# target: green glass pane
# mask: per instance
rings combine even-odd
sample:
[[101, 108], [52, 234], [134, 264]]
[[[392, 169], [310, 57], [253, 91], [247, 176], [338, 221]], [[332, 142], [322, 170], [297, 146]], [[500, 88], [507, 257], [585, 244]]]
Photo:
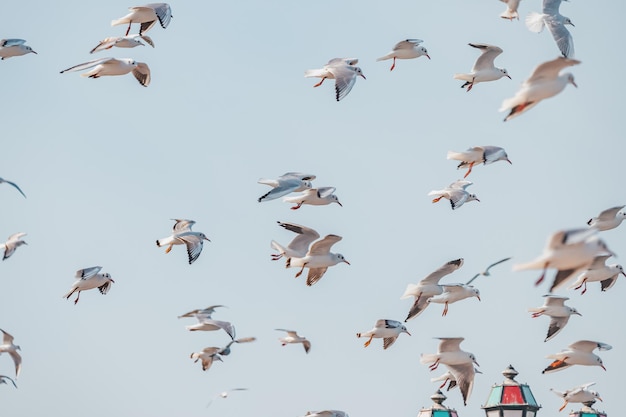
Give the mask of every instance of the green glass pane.
[[522, 385], [522, 390], [527, 404], [535, 406], [537, 406], [537, 403], [530, 389], [527, 385]]
[[434, 410], [433, 413], [433, 417], [449, 417], [450, 414], [448, 410]]
[[487, 407], [500, 404], [502, 393], [502, 386], [497, 386], [492, 388], [491, 392], [486, 405]]

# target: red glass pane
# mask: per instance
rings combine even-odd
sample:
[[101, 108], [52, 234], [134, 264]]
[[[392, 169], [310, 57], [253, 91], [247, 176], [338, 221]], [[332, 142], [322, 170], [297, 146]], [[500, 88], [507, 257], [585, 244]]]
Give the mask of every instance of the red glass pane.
[[518, 386], [504, 386], [503, 388], [502, 401], [501, 399], [502, 404], [524, 404], [524, 402], [520, 387]]

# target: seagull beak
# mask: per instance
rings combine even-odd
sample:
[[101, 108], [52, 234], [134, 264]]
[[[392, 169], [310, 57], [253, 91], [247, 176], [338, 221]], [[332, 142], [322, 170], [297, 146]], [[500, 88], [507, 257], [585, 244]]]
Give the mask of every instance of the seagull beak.
[[364, 79], [366, 79], [366, 77], [362, 74], [358, 74]]
[[344, 259], [343, 262], [347, 263], [345, 264], [351, 265], [349, 261], [348, 263], [348, 261]]
[[571, 22], [567, 23], [574, 27], [576, 26], [570, 21]]
[[604, 365], [602, 364], [600, 365], [602, 369], [606, 371], [606, 369]]
[[113, 283], [114, 283], [116, 282], [112, 279], [109, 280]]
[[336, 203], [337, 201], [337, 205], [338, 204], [342, 207], [344, 206], [337, 200]]
[[601, 397], [597, 396], [596, 398], [600, 400], [601, 401], [603, 401]]
[[473, 359], [473, 363], [477, 365], [478, 366], [480, 366], [475, 359], [474, 361]]
[[405, 330], [405, 334], [406, 333], [410, 336], [412, 335], [407, 331], [409, 330]]
[[626, 277], [626, 273], [623, 271], [620, 273]]
[[210, 242], [211, 242], [210, 239], [209, 239], [206, 237], [204, 237], [204, 240], [206, 240]]
[[504, 75], [511, 80], [513, 79], [507, 74], [508, 75]]
[[507, 158], [506, 157], [506, 161], [510, 164], [512, 165], [512, 162]]
[[429, 55], [427, 54], [425, 54], [425, 57], [426, 55], [429, 60], [431, 59]]
[[479, 301], [481, 301], [480, 297], [481, 296], [477, 295], [476, 296]]

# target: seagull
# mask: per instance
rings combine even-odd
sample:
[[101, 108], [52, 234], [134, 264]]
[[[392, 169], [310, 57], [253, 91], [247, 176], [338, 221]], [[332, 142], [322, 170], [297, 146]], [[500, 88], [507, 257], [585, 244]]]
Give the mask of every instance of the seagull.
[[218, 353], [216, 352], [220, 349], [216, 347], [208, 347], [203, 349], [203, 350], [199, 352], [195, 352], [190, 355], [190, 358], [194, 359], [194, 363], [198, 362], [198, 360], [201, 360], [202, 366], [202, 370], [205, 371], [209, 369], [215, 360], [224, 362], [223, 361]]
[[291, 257], [287, 259], [286, 268], [295, 267], [301, 267], [300, 271], [295, 276], [296, 278], [300, 276], [305, 268], [309, 268], [306, 285], [311, 286], [321, 279], [329, 267], [341, 263], [350, 264], [342, 254], [330, 252], [331, 247], [336, 243], [343, 239], [341, 236], [332, 234], [324, 236], [324, 238], [313, 243], [311, 245], [304, 257]]
[[346, 412], [338, 410], [324, 410], [322, 411], [308, 411], [304, 417], [349, 417], [349, 416]]
[[587, 223], [590, 227], [596, 228], [597, 230], [604, 231], [609, 230], [615, 228], [620, 225], [622, 221], [626, 218], [626, 211], [621, 211], [625, 206], [623, 205], [610, 208], [603, 211], [596, 217], [589, 219]]
[[511, 257], [507, 257], [494, 263], [490, 265], [482, 272], [475, 274], [470, 280], [466, 282], [466, 286], [472, 283], [476, 278], [482, 275], [483, 276], [490, 276], [490, 269], [495, 266], [507, 261], [511, 259]]
[[598, 356], [592, 353], [593, 350], [597, 348], [598, 350], [603, 351], [612, 349], [612, 346], [605, 343], [587, 340], [580, 340], [568, 346], [568, 348], [561, 351], [558, 353], [549, 355], [546, 357], [555, 360], [541, 372], [544, 374], [554, 372], [565, 369], [573, 365], [599, 366], [606, 371], [602, 361]]
[[81, 76], [92, 78], [98, 78], [102, 76], [115, 76], [127, 74], [131, 72], [140, 84], [146, 88], [149, 84], [151, 79], [149, 66], [142, 62], [138, 62], [130, 58], [117, 59], [108, 57], [110, 58], [103, 58], [76, 65], [61, 71], [60, 73], [79, 71], [94, 68], [86, 73], [81, 74]]
[[3, 334], [2, 342], [0, 345], [0, 354], [4, 353], [8, 353], [11, 357], [15, 365], [15, 378], [17, 379], [19, 375], [21, 368], [22, 359], [17, 350], [21, 350], [20, 346], [13, 344], [14, 337], [5, 331], [1, 329], [0, 330]]
[[216, 308], [222, 307], [226, 307], [223, 305], [214, 305], [201, 309], [196, 309], [182, 315], [178, 316], [179, 319], [185, 317], [192, 317], [196, 318], [198, 316], [202, 316], [202, 317], [210, 319], [212, 314], [214, 313]]
[[443, 277], [459, 269], [463, 265], [464, 259], [460, 258], [448, 262], [433, 272], [423, 279], [417, 284], [409, 284], [400, 299], [408, 298], [412, 296], [415, 300], [405, 320], [405, 322], [420, 314], [429, 305], [427, 300], [431, 297], [443, 293], [443, 287], [439, 284], [439, 280]]
[[111, 26], [126, 24], [128, 24], [128, 28], [125, 35], [129, 35], [132, 23], [141, 23], [139, 34], [141, 35], [153, 27], [157, 19], [164, 30], [168, 26], [172, 17], [170, 5], [166, 3], [152, 3], [142, 6], [129, 7], [130, 13], [123, 17], [112, 21]]
[[258, 180], [258, 183], [267, 185], [273, 188], [270, 191], [258, 198], [258, 202], [274, 200], [293, 192], [300, 192], [312, 188], [311, 181], [315, 179], [316, 175], [294, 172], [289, 172], [284, 174], [276, 179], [266, 179], [262, 178]]
[[190, 331], [213, 331], [222, 329], [234, 340], [236, 332], [235, 331], [235, 327], [229, 322], [210, 319], [202, 316], [197, 316], [198, 323], [192, 325], [188, 325], [184, 327]]
[[18, 185], [13, 182], [0, 178], [0, 184], [5, 183], [6, 183], [14, 187], [15, 188], [26, 198], [25, 194], [23, 192]]
[[393, 63], [390, 69], [391, 72], [395, 67], [396, 63], [396, 59], [408, 59], [417, 58], [421, 56], [426, 56], [429, 60], [431, 59], [428, 54], [427, 49], [419, 45], [424, 40], [416, 39], [407, 39], [399, 42], [394, 46], [393, 50], [386, 55], [377, 59], [376, 61], [381, 61], [391, 59], [393, 59]]
[[0, 39], [0, 59], [3, 60], [7, 59], [11, 57], [20, 56], [30, 53], [38, 54], [29, 46], [24, 45], [26, 41], [22, 39]]
[[305, 190], [302, 194], [290, 197], [283, 198], [284, 202], [295, 204], [297, 204], [290, 209], [294, 210], [299, 209], [303, 204], [314, 205], [328, 205], [332, 203], [336, 203], [340, 206], [343, 207], [334, 193], [336, 189], [335, 187], [321, 187], [319, 188], [313, 188]]
[[440, 340], [437, 354], [422, 354], [419, 361], [423, 364], [430, 363], [429, 367], [431, 371], [436, 369], [440, 363], [445, 364], [452, 374], [458, 385], [461, 391], [465, 406], [471, 394], [474, 381], [475, 371], [474, 364], [479, 366], [474, 355], [471, 353], [460, 350], [460, 343], [465, 339], [461, 337], [445, 337], [441, 338], [436, 338]]
[[357, 338], [366, 337], [370, 338], [364, 343], [364, 347], [368, 347], [370, 344], [373, 338], [383, 338], [383, 349], [389, 348], [396, 340], [401, 333], [405, 333], [411, 336], [406, 327], [400, 321], [384, 319], [380, 319], [375, 322], [374, 328], [366, 332], [356, 334]]
[[580, 403], [595, 402], [596, 399], [602, 401], [602, 399], [597, 391], [588, 390], [589, 387], [595, 385], [595, 382], [592, 382], [567, 390], [563, 392], [557, 391], [551, 388], [550, 390], [558, 396], [564, 400], [564, 404], [560, 407], [559, 411], [562, 411], [567, 405], [570, 402]]
[[231, 392], [240, 391], [244, 391], [248, 389], [246, 388], [232, 388], [234, 389], [229, 389], [231, 390], [224, 391], [216, 395], [215, 396], [214, 398], [210, 400], [206, 407], [209, 407], [212, 403], [214, 399], [221, 398], [227, 398]]
[[[431, 378], [431, 382], [444, 381], [439, 387], [439, 389], [442, 389], [447, 383], [448, 385], [446, 391], [449, 391], [457, 386], [457, 383], [455, 378], [453, 374], [448, 370], [443, 374], [439, 377]], [[477, 373], [481, 373], [482, 375], [482, 372], [476, 368], [474, 368], [474, 372]]]
[[347, 58], [333, 58], [321, 69], [306, 70], [304, 77], [316, 77], [321, 78], [320, 82], [314, 85], [314, 87], [320, 86], [325, 79], [335, 79], [335, 84], [336, 100], [339, 101], [349, 94], [356, 81], [356, 77], [359, 76], [366, 79], [362, 72], [361, 68], [355, 66], [359, 59]]
[[180, 219], [171, 219], [176, 222], [173, 228], [173, 234], [170, 236], [156, 241], [157, 247], [167, 246], [165, 253], [169, 253], [174, 245], [186, 245], [189, 265], [197, 260], [201, 253], [203, 246], [203, 240], [210, 241], [204, 233], [191, 231], [191, 228], [196, 222], [192, 220]]
[[571, 84], [577, 87], [572, 74], [568, 73], [559, 74], [561, 70], [569, 66], [580, 64], [580, 61], [567, 58], [560, 57], [553, 60], [545, 62], [536, 67], [530, 77], [524, 82], [519, 90], [514, 97], [504, 100], [499, 111], [505, 111], [510, 110], [509, 114], [505, 117], [504, 122], [517, 116], [535, 106], [542, 100], [552, 97], [558, 94], [565, 88], [567, 84]]
[[17, 386], [15, 382], [12, 378], [9, 377], [4, 375], [0, 375], [0, 384], [7, 384], [8, 386], [8, 382], [7, 381], [11, 382], [14, 386], [16, 389], [17, 387]]
[[551, 318], [546, 338], [545, 337], [544, 343], [551, 339], [563, 329], [567, 323], [572, 314], [583, 316], [574, 308], [564, 305], [564, 302], [570, 298], [566, 297], [549, 294], [546, 294], [543, 306], [536, 308], [529, 308], [528, 311], [532, 313], [532, 318], [536, 318], [542, 315], [546, 315]]
[[498, 68], [494, 66], [494, 59], [504, 51], [501, 48], [493, 45], [473, 43], [469, 43], [468, 45], [481, 50], [481, 54], [475, 62], [471, 73], [460, 73], [454, 74], [453, 78], [459, 80], [466, 81], [460, 88], [466, 88], [468, 93], [476, 83], [494, 81], [504, 77], [511, 79], [506, 69], [502, 68]]
[[451, 204], [452, 210], [454, 210], [462, 206], [465, 202], [474, 201], [480, 201], [475, 194], [471, 194], [465, 190], [467, 187], [473, 184], [471, 181], [458, 180], [441, 190], [433, 190], [428, 193], [429, 196], [437, 196], [432, 200], [433, 204], [441, 200], [441, 198], [445, 198], [449, 200]]
[[460, 162], [456, 169], [467, 168], [469, 169], [463, 178], [465, 178], [471, 173], [472, 169], [475, 164], [482, 164], [487, 165], [502, 160], [506, 161], [510, 164], [513, 164], [509, 159], [507, 154], [503, 148], [496, 146], [484, 145], [486, 146], [476, 146], [469, 148], [465, 151], [460, 152], [448, 151], [447, 155], [447, 159], [458, 160]]
[[311, 342], [304, 337], [298, 335], [296, 331], [292, 330], [280, 329], [276, 329], [274, 330], [287, 332], [287, 336], [279, 339], [283, 347], [287, 344], [302, 343], [304, 350], [308, 354], [311, 348]]
[[531, 12], [526, 19], [526, 24], [529, 30], [533, 32], [539, 33], [543, 30], [544, 26], [547, 26], [553, 37], [564, 58], [574, 58], [574, 48], [572, 36], [565, 25], [575, 26], [569, 18], [564, 16], [559, 13], [559, 8], [562, 0], [543, 0], [543, 13]]
[[593, 229], [568, 229], [555, 232], [548, 239], [542, 254], [534, 260], [523, 264], [517, 264], [512, 267], [514, 271], [533, 269], [541, 269], [542, 273], [540, 277], [534, 284], [538, 285], [543, 281], [547, 268], [556, 268], [558, 272], [551, 286], [550, 291], [552, 291], [565, 283], [581, 268], [587, 268], [593, 261], [596, 256], [603, 255], [613, 254], [602, 240], [597, 237], [597, 231]]
[[445, 305], [441, 316], [446, 316], [448, 311], [448, 305], [457, 301], [472, 297], [476, 297], [480, 302], [480, 293], [478, 289], [470, 285], [462, 284], [448, 284], [443, 286], [443, 291], [441, 294], [430, 297], [427, 301], [429, 303], [437, 303]]
[[139, 40], [142, 39], [147, 43], [154, 48], [154, 44], [151, 38], [146, 35], [134, 34], [121, 37], [108, 37], [103, 40], [95, 47], [89, 52], [92, 53], [112, 48], [113, 47], [128, 48], [132, 48], [138, 46], [144, 46], [146, 45]]
[[587, 282], [601, 282], [601, 291], [606, 291], [614, 285], [620, 273], [626, 277], [626, 274], [622, 266], [618, 264], [605, 265], [605, 261], [613, 255], [604, 255], [595, 257], [591, 265], [583, 272], [578, 276], [576, 281], [568, 288], [577, 290], [584, 286], [581, 295], [587, 291]]
[[0, 244], [0, 250], [4, 248], [3, 261], [7, 259], [12, 256], [16, 249], [21, 246], [27, 244], [25, 241], [21, 240], [22, 237], [26, 236], [26, 233], [19, 232], [9, 236], [4, 244]]
[[254, 337], [247, 337], [245, 338], [233, 339], [224, 347], [220, 349], [217, 353], [222, 356], [228, 356], [231, 352], [231, 345], [235, 343], [246, 343], [253, 342], [257, 339]]
[[507, 4], [507, 9], [501, 14], [500, 15], [501, 18], [507, 19], [511, 21], [515, 19], [519, 20], [518, 8], [520, 1], [521, 0], [500, 0], [503, 2]]
[[106, 295], [111, 287], [111, 284], [115, 282], [108, 273], [104, 273], [100, 274], [99, 272], [102, 268], [101, 265], [78, 270], [75, 275], [77, 279], [72, 286], [69, 292], [64, 295], [64, 298], [69, 299], [71, 295], [78, 291], [76, 299], [74, 300], [74, 304], [78, 303], [81, 291], [98, 288], [102, 295]]
[[285, 247], [284, 247], [272, 239], [271, 246], [279, 253], [275, 254], [272, 254], [272, 260], [276, 260], [280, 259], [284, 256], [287, 258], [295, 257], [296, 258], [301, 258], [305, 257], [311, 243], [318, 239], [320, 236], [316, 231], [310, 228], [293, 223], [283, 222], [278, 221], [277, 223], [282, 227], [297, 234], [297, 236]]

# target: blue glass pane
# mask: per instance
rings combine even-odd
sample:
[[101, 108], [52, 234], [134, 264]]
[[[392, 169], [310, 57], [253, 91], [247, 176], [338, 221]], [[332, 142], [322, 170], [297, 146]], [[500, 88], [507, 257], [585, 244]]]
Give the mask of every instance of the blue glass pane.
[[448, 410], [434, 410], [433, 413], [433, 417], [449, 417], [450, 414]]
[[530, 389], [527, 385], [522, 385], [522, 390], [527, 404], [535, 406], [537, 406], [537, 403]]
[[486, 406], [491, 406], [500, 404], [502, 393], [502, 386], [497, 386], [492, 388], [489, 398], [488, 398]]

